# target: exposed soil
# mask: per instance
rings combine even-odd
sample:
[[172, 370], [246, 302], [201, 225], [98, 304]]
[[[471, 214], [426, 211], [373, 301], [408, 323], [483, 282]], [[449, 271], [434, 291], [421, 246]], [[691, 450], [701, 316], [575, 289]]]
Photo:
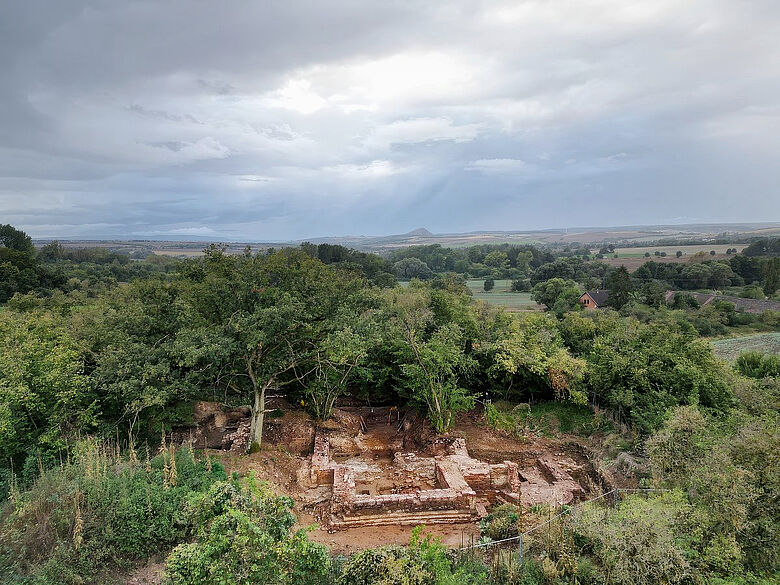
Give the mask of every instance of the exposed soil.
[[[248, 455], [213, 447], [204, 451], [221, 462], [229, 473], [245, 475], [252, 471], [257, 478], [268, 483], [276, 493], [288, 495], [294, 499], [297, 528], [307, 529], [311, 540], [327, 546], [335, 555], [350, 555], [362, 549], [392, 544], [407, 545], [414, 526], [394, 525], [352, 527], [335, 531], [329, 528], [323, 513], [331, 498], [331, 486], [311, 487], [311, 457], [315, 434], [326, 434], [334, 451], [333, 460], [357, 469], [362, 480], [355, 483], [356, 493], [374, 495], [397, 494], [437, 488], [436, 479], [420, 468], [420, 459], [440, 454], [456, 437], [464, 439], [471, 457], [493, 465], [512, 460], [520, 467], [526, 490], [541, 501], [555, 495], [554, 490], [544, 490], [545, 481], [551, 481], [549, 468], [539, 462], [548, 462], [567, 472], [582, 488], [581, 499], [618, 486], [636, 486], [636, 481], [631, 476], [631, 469], [643, 462], [613, 460], [609, 471], [598, 469], [592, 451], [605, 458], [611, 449], [596, 437], [587, 442], [577, 437], [545, 438], [533, 436], [518, 438], [490, 428], [479, 411], [461, 414], [452, 429], [443, 435], [436, 435], [425, 421], [412, 413], [389, 408], [363, 409], [357, 408], [336, 410], [332, 419], [318, 424], [307, 414], [282, 403], [283, 416], [267, 419], [264, 447], [260, 452]], [[470, 522], [426, 525], [425, 532], [439, 537], [446, 546], [456, 548], [473, 543], [481, 537], [477, 518]], [[153, 558], [150, 562], [133, 570], [125, 580], [126, 585], [159, 585], [165, 562]], [[209, 418], [208, 429], [211, 434], [214, 430], [213, 418]], [[217, 436], [209, 436], [211, 444], [220, 444]]]
[[[316, 434], [327, 434], [333, 451], [333, 460], [356, 469], [361, 480], [355, 482], [355, 492], [368, 495], [398, 494], [436, 488], [435, 482], [424, 475], [404, 473], [393, 458], [394, 453], [415, 453], [421, 456], [436, 454], [439, 446], [455, 438], [464, 438], [471, 457], [493, 465], [513, 460], [526, 476], [521, 478], [539, 492], [530, 495], [540, 501], [554, 497], [554, 490], [544, 491], [547, 469], [538, 462], [545, 461], [564, 469], [582, 488], [580, 499], [610, 488], [612, 480], [598, 471], [591, 460], [589, 448], [580, 439], [516, 438], [489, 428], [479, 412], [461, 414], [448, 434], [436, 437], [425, 421], [408, 413], [378, 408], [367, 415], [363, 409], [337, 410], [335, 416], [324, 424], [316, 424], [303, 412], [287, 410], [284, 416], [273, 420], [262, 451], [251, 455], [241, 455], [218, 450], [208, 451], [220, 459], [228, 471], [243, 474], [253, 471], [259, 479], [269, 482], [274, 490], [293, 497], [299, 527], [311, 529], [310, 538], [327, 546], [336, 554], [350, 554], [360, 549], [388, 544], [407, 544], [413, 527], [394, 525], [349, 528], [329, 531], [326, 510], [330, 501], [330, 486], [314, 486], [310, 480], [311, 450], [302, 448]], [[447, 546], [457, 547], [480, 538], [477, 518], [473, 522], [431, 525], [425, 530], [440, 537]]]
[[[322, 529], [316, 529], [309, 533], [310, 540], [326, 545], [334, 555], [350, 555], [366, 548], [372, 548], [392, 544], [405, 545], [409, 543], [413, 526], [391, 526], [377, 527], [359, 527], [330, 533]], [[441, 538], [442, 543], [446, 546], [452, 548], [457, 548], [471, 544], [479, 539], [479, 527], [477, 523], [465, 524], [442, 524], [426, 526], [425, 533]], [[303, 517], [299, 517], [299, 523], [303, 523], [307, 517], [304, 513]]]
[[157, 585], [161, 583], [165, 566], [164, 562], [153, 559], [132, 571], [125, 581], [125, 585]]

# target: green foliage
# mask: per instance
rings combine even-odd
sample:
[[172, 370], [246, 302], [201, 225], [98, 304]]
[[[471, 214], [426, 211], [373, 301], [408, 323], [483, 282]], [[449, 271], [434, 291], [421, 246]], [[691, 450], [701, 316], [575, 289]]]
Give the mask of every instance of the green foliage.
[[43, 292], [62, 283], [60, 275], [39, 265], [31, 239], [27, 234], [8, 225], [0, 225], [0, 303], [5, 303], [17, 293], [23, 294], [36, 289]]
[[496, 507], [484, 518], [480, 522], [480, 526], [481, 534], [493, 540], [500, 540], [515, 537], [520, 533], [520, 521], [522, 513], [518, 507], [511, 504], [503, 504]]
[[64, 448], [67, 435], [90, 429], [95, 421], [95, 398], [84, 370], [84, 357], [81, 349], [60, 321], [50, 314], [40, 313], [19, 314], [8, 311], [0, 311], [0, 415], [0, 460], [21, 462], [22, 456], [36, 446], [45, 451]]
[[766, 298], [766, 296], [762, 288], [756, 285], [748, 285], [743, 288], [739, 295], [742, 298], [748, 298], [762, 300]]
[[648, 452], [651, 458], [654, 476], [659, 480], [669, 481], [674, 485], [679, 485], [690, 477], [697, 467], [701, 465], [701, 460], [704, 455], [711, 447], [711, 438], [708, 432], [706, 419], [696, 406], [681, 406], [676, 409], [674, 414], [658, 432], [647, 441]]
[[733, 405], [733, 396], [726, 382], [726, 373], [722, 365], [715, 360], [711, 346], [706, 342], [669, 324], [656, 323], [645, 325], [627, 320], [624, 327], [614, 329], [605, 335], [596, 337], [588, 354], [587, 382], [591, 392], [602, 401], [630, 420], [640, 432], [647, 433], [660, 427], [670, 408], [682, 404], [700, 404], [708, 408], [726, 410]]
[[756, 352], [744, 352], [738, 357], [735, 363], [735, 367], [742, 375], [753, 378], [777, 377], [780, 376], [780, 356], [774, 355], [763, 354]]
[[612, 426], [609, 420], [600, 415], [596, 415], [589, 406], [567, 402], [549, 401], [531, 405], [524, 403], [515, 405], [501, 401], [487, 403], [485, 409], [486, 420], [491, 427], [520, 436], [529, 433], [538, 433], [545, 436], [560, 436], [560, 434], [573, 434], [585, 437], [597, 432], [611, 430]]
[[33, 255], [35, 250], [30, 237], [25, 233], [8, 224], [4, 224], [0, 226], [0, 246], [14, 250], [27, 255]]
[[409, 280], [414, 278], [422, 280], [426, 280], [433, 277], [433, 273], [425, 262], [416, 258], [404, 258], [393, 265], [394, 274], [401, 280]]
[[775, 545], [779, 536], [780, 503], [777, 496], [780, 479], [777, 464], [780, 459], [777, 400], [780, 390], [776, 382], [752, 382], [743, 382], [738, 388], [740, 399], [744, 402], [746, 411], [732, 411], [727, 419], [702, 416], [694, 407], [679, 407], [660, 431], [648, 444], [654, 474], [659, 484], [686, 490], [695, 513], [695, 522], [687, 529], [695, 561], [701, 569], [724, 575], [746, 572], [777, 572], [780, 567], [780, 556]]
[[665, 300], [665, 296], [666, 288], [655, 280], [644, 283], [641, 287], [640, 294], [643, 302], [649, 306], [656, 308], [661, 307]]
[[749, 257], [758, 256], [765, 256], [780, 255], [780, 238], [762, 238], [753, 242], [744, 249], [743, 249], [742, 254]]
[[772, 296], [780, 287], [780, 257], [769, 258], [764, 264], [763, 273], [763, 292], [768, 296]]
[[574, 281], [557, 278], [553, 278], [537, 284], [532, 288], [532, 293], [534, 300], [561, 316], [568, 311], [577, 310], [579, 307], [579, 298], [581, 294], [579, 289]]
[[659, 496], [646, 499], [640, 496], [627, 497], [614, 512], [593, 507], [585, 509], [578, 530], [587, 540], [594, 555], [606, 572], [606, 583], [618, 585], [646, 585], [684, 583], [691, 579], [694, 573], [687, 557], [686, 543], [680, 532], [680, 527], [685, 526], [693, 512], [680, 492], [671, 492]]
[[516, 279], [512, 281], [511, 288], [512, 292], [527, 292], [531, 291], [531, 284], [530, 279]]
[[453, 415], [459, 411], [467, 410], [473, 406], [473, 399], [466, 388], [462, 386], [460, 380], [475, 364], [463, 351], [463, 333], [456, 323], [441, 326], [428, 340], [420, 340], [411, 329], [407, 335], [407, 344], [410, 351], [408, 362], [401, 366], [412, 398], [426, 407], [432, 424], [439, 433], [447, 430], [453, 422]]
[[484, 287], [485, 292], [489, 292], [490, 291], [494, 288], [495, 284], [495, 283], [494, 279], [490, 278], [489, 278], [484, 281], [483, 289]]
[[305, 530], [291, 531], [295, 519], [291, 512], [292, 502], [289, 498], [274, 495], [267, 485], [257, 482], [251, 475], [243, 481], [219, 482], [213, 484], [206, 492], [193, 494], [186, 507], [185, 514], [190, 531], [195, 537], [194, 542], [177, 545], [166, 560], [167, 584], [172, 585], [205, 585], [214, 583], [235, 584], [263, 583], [283, 585], [303, 585], [323, 581], [329, 573], [330, 560], [325, 548], [308, 540]]
[[439, 540], [428, 534], [423, 534], [423, 527], [414, 528], [408, 547], [389, 546], [373, 549], [365, 549], [357, 553], [346, 563], [343, 573], [338, 581], [339, 585], [454, 585], [463, 583], [468, 577], [461, 572], [453, 573], [451, 560], [447, 556], [446, 550]]
[[44, 473], [29, 490], [20, 494], [6, 504], [0, 527], [0, 570], [4, 569], [20, 582], [69, 584], [102, 583], [109, 581], [108, 574], [117, 568], [126, 568], [131, 562], [147, 558], [174, 545], [185, 537], [186, 531], [179, 518], [189, 495], [206, 488], [213, 482], [226, 476], [220, 465], [195, 461], [188, 450], [167, 450], [151, 461], [141, 462], [133, 452], [129, 457], [118, 457], [115, 447], [86, 440], [75, 447], [72, 461]]
[[626, 267], [622, 266], [611, 274], [607, 284], [609, 291], [608, 304], [616, 309], [620, 309], [629, 302], [634, 286]]
[[503, 396], [508, 396], [514, 384], [519, 384], [519, 389], [530, 390], [532, 395], [534, 389], [542, 390], [561, 400], [570, 400], [576, 403], [584, 403], [586, 398], [581, 386], [585, 366], [585, 362], [572, 356], [565, 347], [557, 329], [554, 319], [543, 314], [532, 314], [510, 322], [499, 338], [485, 348], [490, 354], [492, 361], [487, 373], [500, 384], [504, 384], [507, 389]]
[[369, 341], [371, 324], [361, 323], [363, 331], [357, 332], [349, 326], [328, 333], [312, 352], [310, 359], [313, 365], [307, 378], [303, 380], [305, 387], [304, 391], [309, 400], [310, 409], [317, 419], [322, 420], [329, 418], [336, 399], [347, 392], [347, 383], [354, 369], [360, 365], [372, 345]]
[[499, 269], [504, 268], [508, 268], [510, 263], [508, 257], [506, 253], [500, 250], [494, 250], [486, 255], [483, 260], [483, 263], [488, 266]]

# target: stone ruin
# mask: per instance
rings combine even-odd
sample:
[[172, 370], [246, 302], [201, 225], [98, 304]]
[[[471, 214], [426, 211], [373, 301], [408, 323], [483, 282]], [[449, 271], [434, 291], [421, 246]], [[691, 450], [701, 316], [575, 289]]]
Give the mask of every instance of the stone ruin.
[[333, 530], [364, 526], [452, 523], [468, 522], [486, 516], [486, 506], [497, 502], [509, 502], [528, 506], [541, 503], [557, 505], [567, 504], [584, 494], [582, 486], [565, 470], [549, 457], [539, 457], [533, 467], [521, 469], [517, 463], [510, 461], [492, 464], [470, 457], [464, 438], [438, 442], [433, 456], [422, 456], [415, 453], [395, 452], [391, 461], [381, 466], [359, 457], [340, 462], [332, 456], [329, 438], [318, 434], [315, 438], [309, 478], [316, 489], [331, 486], [329, 509], [322, 519]]
[[242, 454], [246, 452], [249, 446], [251, 424], [250, 411], [248, 407], [225, 409], [218, 403], [201, 401], [194, 404], [193, 411], [193, 425], [189, 427], [177, 428], [172, 431], [171, 438], [173, 442], [182, 444], [190, 443], [196, 448], [205, 448], [225, 450], [238, 454]]
[[[283, 418], [266, 419], [265, 437], [270, 444], [284, 445], [285, 450], [301, 457], [295, 479], [302, 490], [297, 496], [304, 506], [311, 508], [320, 522], [332, 530], [361, 526], [404, 525], [469, 522], [484, 516], [489, 505], [507, 502], [527, 506], [539, 504], [562, 505], [570, 503], [596, 487], [589, 474], [588, 466], [560, 453], [525, 451], [506, 454], [480, 451], [490, 462], [470, 456], [464, 438], [436, 437], [412, 412], [399, 413], [397, 409], [385, 407], [337, 408], [331, 420], [315, 424], [306, 416], [288, 409]], [[221, 449], [239, 454], [245, 453], [249, 443], [250, 413], [248, 408], [223, 409], [218, 403], [200, 402], [194, 405], [193, 425], [173, 430], [171, 441], [190, 442], [197, 448]]]

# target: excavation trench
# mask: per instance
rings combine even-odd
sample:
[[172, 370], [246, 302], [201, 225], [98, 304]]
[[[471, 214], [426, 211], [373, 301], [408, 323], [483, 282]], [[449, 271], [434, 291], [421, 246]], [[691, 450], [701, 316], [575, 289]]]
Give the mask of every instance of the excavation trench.
[[[446, 435], [436, 435], [425, 421], [412, 411], [387, 407], [378, 408], [360, 407], [335, 409], [332, 419], [318, 424], [304, 413], [281, 404], [284, 416], [266, 420], [266, 448], [263, 453], [246, 456], [234, 452], [228, 458], [229, 468], [244, 472], [252, 470], [294, 498], [301, 525], [317, 523], [311, 537], [342, 552], [394, 542], [406, 543], [411, 527], [423, 524], [442, 537], [445, 543], [456, 547], [478, 536], [478, 521], [494, 504], [509, 503], [527, 507], [543, 504], [554, 506], [569, 504], [598, 495], [605, 486], [581, 445], [550, 439], [509, 437], [488, 427], [478, 413], [460, 417]], [[214, 423], [227, 419], [226, 437], [242, 424], [240, 416], [232, 410], [226, 418], [217, 412], [201, 425], [211, 444], [230, 448], [219, 436]], [[214, 412], [214, 407], [200, 407], [199, 412]]]

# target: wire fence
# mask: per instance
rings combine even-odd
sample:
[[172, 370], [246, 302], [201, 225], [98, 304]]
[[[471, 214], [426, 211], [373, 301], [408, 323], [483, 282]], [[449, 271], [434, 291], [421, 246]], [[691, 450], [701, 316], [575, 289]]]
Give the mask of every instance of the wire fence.
[[[669, 491], [664, 489], [648, 488], [617, 488], [593, 498], [571, 506], [566, 506], [546, 520], [513, 537], [469, 544], [458, 549], [460, 553], [476, 552], [489, 553], [499, 551], [503, 552], [510, 551], [516, 554], [521, 562], [528, 542], [547, 529], [548, 533], [555, 527], [562, 531], [572, 528], [574, 522], [581, 518], [583, 510], [589, 506], [605, 504], [605, 513], [609, 510], [614, 508], [625, 495], [640, 494], [649, 495]], [[569, 526], [562, 525], [565, 521]]]

